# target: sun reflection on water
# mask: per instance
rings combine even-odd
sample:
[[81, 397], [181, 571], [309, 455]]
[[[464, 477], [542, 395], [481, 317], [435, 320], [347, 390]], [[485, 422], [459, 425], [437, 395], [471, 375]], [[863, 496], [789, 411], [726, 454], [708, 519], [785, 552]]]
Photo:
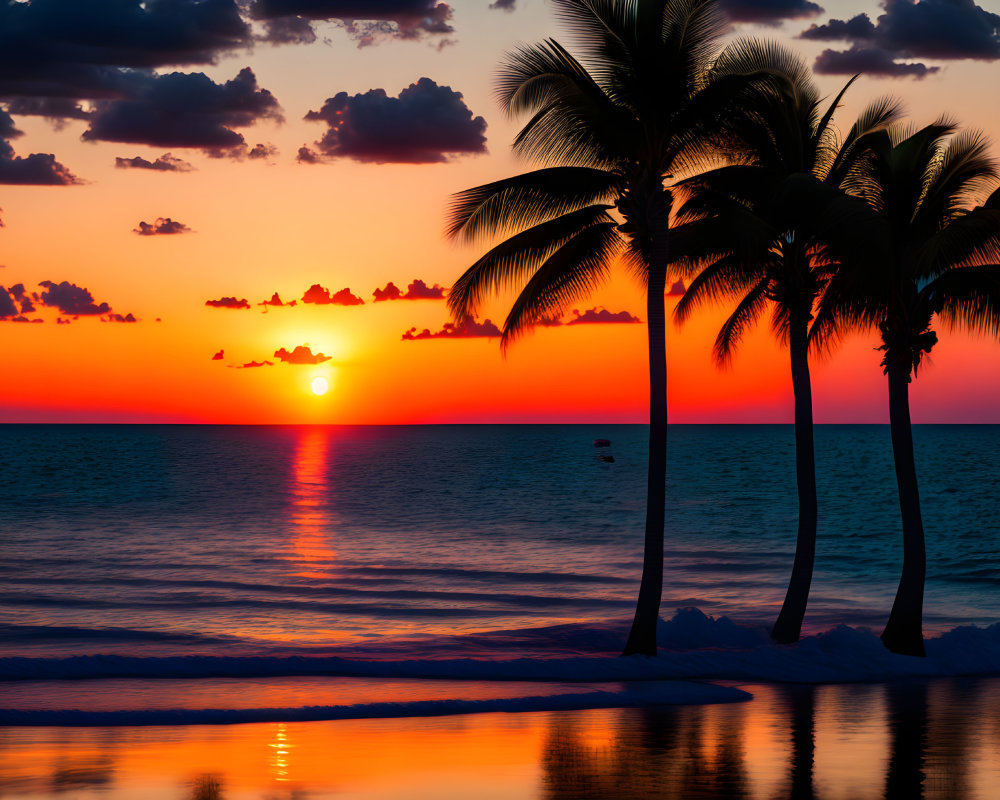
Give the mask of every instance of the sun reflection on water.
[[329, 433], [325, 428], [304, 428], [300, 434], [295, 453], [288, 491], [292, 500], [290, 516], [294, 537], [291, 542], [292, 555], [290, 559], [296, 567], [293, 576], [308, 578], [329, 578], [337, 556], [336, 552], [330, 545], [333, 521], [329, 509], [329, 472], [328, 467]]

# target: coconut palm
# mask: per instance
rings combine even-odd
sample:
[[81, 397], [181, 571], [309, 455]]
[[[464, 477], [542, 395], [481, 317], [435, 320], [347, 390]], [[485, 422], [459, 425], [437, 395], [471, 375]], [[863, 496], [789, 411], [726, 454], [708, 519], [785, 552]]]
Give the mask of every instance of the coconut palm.
[[959, 327], [1000, 336], [1000, 193], [995, 192], [981, 207], [968, 208], [997, 183], [998, 170], [980, 133], [956, 131], [955, 124], [940, 120], [910, 135], [893, 128], [873, 136], [871, 159], [846, 181], [851, 191], [868, 202], [879, 218], [878, 235], [868, 237], [867, 257], [845, 262], [831, 281], [812, 328], [819, 342], [845, 329], [876, 328], [881, 336], [882, 363], [888, 382], [890, 428], [903, 530], [903, 564], [900, 582], [882, 640], [892, 652], [923, 657], [922, 616], [925, 573], [925, 548], [909, 408], [909, 386], [925, 356], [936, 344], [935, 317], [951, 328]]
[[500, 70], [497, 95], [505, 113], [531, 116], [512, 144], [516, 153], [540, 163], [541, 168], [456, 194], [450, 213], [448, 235], [474, 241], [484, 236], [509, 236], [474, 263], [453, 285], [448, 304], [454, 317], [475, 313], [490, 293], [520, 289], [503, 326], [502, 346], [506, 347], [539, 320], [591, 292], [621, 259], [646, 285], [650, 390], [649, 462], [643, 570], [635, 616], [624, 653], [655, 654], [657, 621], [662, 588], [667, 424], [664, 296], [667, 274], [673, 196], [664, 181], [699, 164], [725, 139], [739, 114], [732, 113], [743, 89], [754, 81], [767, 82], [779, 68], [767, 47], [730, 47], [715, 59], [726, 24], [714, 0], [554, 0], [555, 11], [575, 39], [579, 59], [555, 39], [519, 47], [508, 55]]
[[744, 129], [754, 136], [742, 149], [749, 163], [724, 167], [690, 178], [681, 186], [693, 194], [678, 214], [682, 244], [673, 254], [689, 270], [700, 269], [674, 311], [678, 324], [684, 323], [698, 306], [722, 300], [738, 301], [715, 339], [714, 355], [720, 366], [730, 362], [745, 332], [771, 307], [773, 329], [789, 347], [794, 408], [798, 525], [795, 555], [785, 599], [771, 633], [776, 642], [790, 643], [799, 639], [811, 583], [816, 542], [817, 508], [812, 403], [808, 353], [808, 329], [818, 299], [834, 266], [825, 241], [858, 231], [854, 219], [866, 209], [840, 191], [840, 185], [866, 157], [869, 140], [897, 117], [899, 109], [891, 99], [880, 99], [863, 111], [842, 141], [833, 126], [833, 116], [853, 78], [825, 108], [807, 67], [800, 60], [790, 82], [761, 87], [761, 97], [752, 107], [757, 126]]

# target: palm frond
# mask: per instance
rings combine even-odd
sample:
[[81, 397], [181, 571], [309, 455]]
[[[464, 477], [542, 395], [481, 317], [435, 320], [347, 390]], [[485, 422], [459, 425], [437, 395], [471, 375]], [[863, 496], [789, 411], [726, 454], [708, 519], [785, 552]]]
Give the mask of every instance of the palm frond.
[[453, 317], [457, 319], [469, 314], [476, 314], [481, 304], [489, 294], [501, 292], [514, 286], [556, 250], [581, 232], [591, 227], [615, 222], [606, 212], [611, 206], [595, 205], [576, 210], [534, 226], [510, 238], [493, 248], [473, 264], [454, 284], [449, 294], [448, 305]]
[[948, 270], [925, 287], [922, 293], [947, 326], [952, 329], [961, 328], [977, 333], [1000, 337], [1000, 264], [983, 265]]
[[973, 203], [980, 201], [987, 192], [996, 187], [998, 174], [996, 161], [989, 155], [989, 143], [982, 133], [977, 131], [963, 131], [954, 136], [933, 166], [916, 219], [926, 220], [928, 225], [940, 226], [947, 223], [959, 212]]
[[607, 278], [612, 263], [625, 247], [614, 223], [603, 223], [586, 228], [553, 252], [538, 268], [514, 301], [504, 324], [501, 346], [504, 350], [542, 317], [556, 311], [561, 314], [567, 304], [588, 295]]
[[713, 347], [713, 356], [719, 366], [729, 366], [736, 349], [748, 329], [757, 322], [766, 307], [769, 282], [766, 278], [756, 284], [743, 298], [721, 328]]
[[603, 170], [584, 167], [552, 167], [537, 170], [465, 190], [454, 195], [447, 214], [446, 236], [472, 242], [482, 237], [519, 230], [523, 228], [596, 202], [613, 200], [618, 195], [620, 178], [616, 175]]
[[744, 257], [738, 254], [726, 254], [707, 266], [692, 279], [685, 293], [678, 302], [673, 314], [677, 325], [683, 325], [698, 308], [725, 300], [744, 297], [753, 290], [762, 281], [767, 282], [767, 275], [774, 262], [766, 258], [755, 259]]

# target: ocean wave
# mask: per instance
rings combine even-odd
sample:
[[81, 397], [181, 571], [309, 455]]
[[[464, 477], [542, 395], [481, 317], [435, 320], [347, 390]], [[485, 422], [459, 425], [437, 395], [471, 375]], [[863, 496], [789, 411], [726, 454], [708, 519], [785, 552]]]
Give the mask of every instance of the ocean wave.
[[[0, 680], [76, 680], [110, 678], [235, 678], [293, 676], [349, 676], [353, 677], [594, 682], [660, 680], [738, 680], [822, 683], [878, 681], [896, 678], [1000, 674], [1000, 623], [984, 628], [969, 626], [956, 628], [926, 642], [927, 658], [918, 658], [890, 653], [872, 630], [841, 625], [786, 646], [772, 643], [763, 627], [738, 624], [724, 617], [715, 619], [694, 608], [680, 609], [670, 621], [660, 621], [661, 652], [657, 657], [565, 656], [504, 659], [500, 648], [488, 652], [488, 657], [422, 658], [424, 642], [413, 641], [408, 652], [402, 642], [385, 651], [388, 658], [379, 658], [377, 645], [366, 648], [365, 657], [292, 655], [286, 656], [229, 656], [185, 655], [158, 657], [92, 655], [57, 658], [11, 657], [0, 659]], [[571, 639], [587, 638], [585, 628], [574, 628]], [[608, 627], [595, 626], [594, 634], [607, 638]]]

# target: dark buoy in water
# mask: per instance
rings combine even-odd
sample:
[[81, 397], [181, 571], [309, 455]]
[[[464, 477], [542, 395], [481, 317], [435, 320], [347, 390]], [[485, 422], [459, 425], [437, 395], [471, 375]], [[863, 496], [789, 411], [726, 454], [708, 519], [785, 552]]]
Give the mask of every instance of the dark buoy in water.
[[594, 440], [594, 446], [599, 448], [604, 447], [611, 447], [611, 442], [607, 439], [600, 438]]

